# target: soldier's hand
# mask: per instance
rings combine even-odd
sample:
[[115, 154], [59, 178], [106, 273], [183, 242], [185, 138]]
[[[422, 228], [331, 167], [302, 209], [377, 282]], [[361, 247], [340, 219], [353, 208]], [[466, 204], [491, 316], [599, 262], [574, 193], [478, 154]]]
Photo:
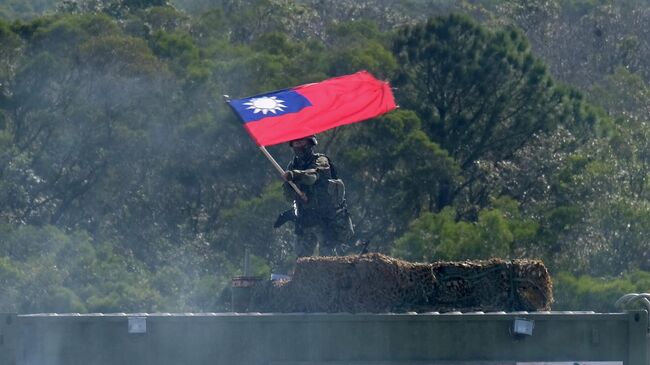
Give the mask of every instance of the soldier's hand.
[[283, 178], [287, 181], [293, 181], [294, 177], [294, 175], [292, 171], [285, 171], [283, 175]]

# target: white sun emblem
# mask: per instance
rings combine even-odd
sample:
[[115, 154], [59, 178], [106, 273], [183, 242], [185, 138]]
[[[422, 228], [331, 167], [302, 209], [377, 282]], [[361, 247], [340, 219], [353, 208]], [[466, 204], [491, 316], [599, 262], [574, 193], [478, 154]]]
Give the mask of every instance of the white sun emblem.
[[265, 116], [269, 112], [274, 114], [278, 111], [285, 111], [282, 109], [286, 107], [283, 100], [278, 99], [274, 96], [268, 97], [264, 96], [266, 97], [254, 98], [247, 102], [242, 104], [248, 106], [247, 110], [253, 110], [255, 114], [262, 112]]

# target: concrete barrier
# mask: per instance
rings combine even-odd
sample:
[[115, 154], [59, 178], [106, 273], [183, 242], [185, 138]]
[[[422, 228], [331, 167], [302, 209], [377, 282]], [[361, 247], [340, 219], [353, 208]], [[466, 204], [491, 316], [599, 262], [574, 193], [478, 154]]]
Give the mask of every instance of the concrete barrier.
[[0, 314], [0, 364], [8, 364], [13, 365], [15, 362], [15, 351], [16, 345], [15, 341], [17, 337], [14, 330], [16, 327], [16, 314]]
[[[186, 365], [204, 364], [253, 365], [362, 364], [366, 365], [465, 364], [570, 363], [605, 365], [649, 365], [650, 340], [647, 311], [632, 311], [625, 313], [602, 314], [567, 312], [526, 313], [370, 314], [262, 314], [211, 313], [191, 314], [116, 314], [58, 315], [54, 314], [5, 316], [0, 331], [4, 338], [0, 358], [2, 364], [19, 365], [121, 365], [125, 364]], [[514, 321], [521, 318], [532, 330], [530, 335], [516, 333]]]

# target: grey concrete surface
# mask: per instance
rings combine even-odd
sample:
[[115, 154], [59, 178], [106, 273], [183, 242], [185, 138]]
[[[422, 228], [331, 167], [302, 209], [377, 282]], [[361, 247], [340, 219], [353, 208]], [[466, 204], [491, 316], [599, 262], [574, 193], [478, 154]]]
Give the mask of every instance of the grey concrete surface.
[[[175, 314], [123, 314], [57, 315], [53, 314], [12, 316], [4, 315], [0, 330], [5, 342], [0, 347], [0, 363], [12, 365], [121, 365], [222, 364], [227, 365], [352, 364], [359, 365], [402, 364], [515, 364], [519, 362], [613, 362], [625, 365], [649, 365], [650, 340], [647, 311], [609, 314], [554, 312], [541, 313], [451, 314], [240, 314], [227, 313]], [[513, 334], [512, 327], [515, 317], [534, 321], [533, 335], [529, 336]], [[131, 327], [129, 333], [129, 318], [136, 318]]]

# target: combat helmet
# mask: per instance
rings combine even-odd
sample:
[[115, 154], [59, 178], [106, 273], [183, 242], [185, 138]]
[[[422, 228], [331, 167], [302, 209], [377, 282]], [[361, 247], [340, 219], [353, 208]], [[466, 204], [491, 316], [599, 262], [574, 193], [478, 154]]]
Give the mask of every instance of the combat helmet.
[[289, 141], [289, 146], [293, 147], [293, 143], [297, 141], [304, 140], [308, 140], [311, 144], [312, 146], [316, 146], [318, 143], [316, 138], [315, 135], [309, 135], [307, 136]]

